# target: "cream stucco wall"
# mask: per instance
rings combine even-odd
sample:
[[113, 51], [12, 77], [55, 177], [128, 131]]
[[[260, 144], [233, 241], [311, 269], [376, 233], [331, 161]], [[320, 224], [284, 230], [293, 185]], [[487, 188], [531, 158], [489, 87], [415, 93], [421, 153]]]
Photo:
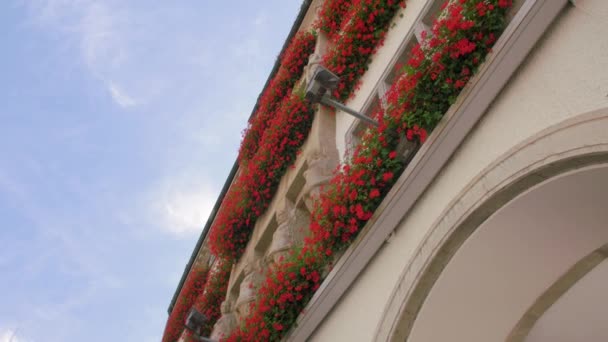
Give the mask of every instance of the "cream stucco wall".
[[[576, 7], [569, 4], [538, 44], [503, 91], [499, 95], [484, 117], [444, 168], [397, 230], [390, 243], [385, 244], [311, 337], [311, 341], [371, 341], [384, 309], [397, 282], [401, 271], [410, 260], [432, 225], [454, 198], [479, 174], [494, 161], [518, 144], [542, 130], [583, 113], [608, 107], [608, 1], [602, 0], [575, 1]], [[364, 104], [365, 96], [374, 86], [383, 71], [380, 66], [395, 53], [400, 42], [394, 36], [406, 34], [425, 2], [412, 0], [387, 39], [387, 44], [379, 53], [365, 78], [360, 94], [349, 103], [356, 109]], [[337, 114], [337, 137], [343, 136], [352, 122], [348, 117]]]

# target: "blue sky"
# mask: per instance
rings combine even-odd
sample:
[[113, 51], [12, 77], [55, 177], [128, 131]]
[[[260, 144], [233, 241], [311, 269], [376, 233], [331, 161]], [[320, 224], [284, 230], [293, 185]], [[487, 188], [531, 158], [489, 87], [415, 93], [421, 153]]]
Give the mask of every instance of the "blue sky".
[[3, 45], [0, 55], [0, 291], [0, 342], [63, 341], [159, 341], [167, 316], [166, 310], [195, 242], [235, 159], [243, 128], [302, 2], [296, 0], [234, 1], [178, 0], [2, 0], [0, 7], [0, 35]]

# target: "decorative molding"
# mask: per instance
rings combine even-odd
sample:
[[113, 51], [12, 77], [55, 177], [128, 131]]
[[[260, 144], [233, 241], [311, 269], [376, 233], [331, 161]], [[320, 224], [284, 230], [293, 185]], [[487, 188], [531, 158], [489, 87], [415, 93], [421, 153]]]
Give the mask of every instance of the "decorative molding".
[[[560, 174], [592, 165], [608, 163], [608, 134], [598, 134], [593, 132], [608, 132], [608, 108], [602, 110], [581, 115], [548, 128], [519, 144], [503, 155], [481, 172], [454, 198], [433, 224], [412, 258], [403, 269], [395, 286], [377, 328], [375, 341], [404, 341], [408, 335], [424, 300], [442, 270], [459, 247], [486, 218], [517, 195], [532, 187]], [[572, 136], [586, 137], [582, 139], [571, 139]]]
[[608, 244], [604, 244], [603, 246], [595, 250], [580, 260], [574, 265], [547, 289], [533, 304], [527, 311], [513, 329], [506, 340], [506, 342], [524, 342], [538, 320], [565, 294], [580, 280], [604, 261], [608, 258]]

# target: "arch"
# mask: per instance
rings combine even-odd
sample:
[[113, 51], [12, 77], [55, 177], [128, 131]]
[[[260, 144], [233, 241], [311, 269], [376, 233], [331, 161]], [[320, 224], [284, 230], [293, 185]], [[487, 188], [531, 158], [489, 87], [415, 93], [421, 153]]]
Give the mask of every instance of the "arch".
[[608, 242], [581, 259], [544, 291], [522, 316], [507, 337], [506, 342], [523, 342], [530, 333], [537, 322], [549, 309], [553, 305], [567, 292], [572, 289], [575, 284], [608, 258]]
[[599, 110], [580, 115], [548, 128], [540, 132], [514, 147], [490, 165], [471, 181], [447, 207], [429, 230], [413, 257], [405, 266], [402, 271], [384, 310], [383, 315], [376, 330], [375, 341], [406, 341], [412, 331], [414, 323], [429, 293], [444, 269], [465, 241], [493, 214], [512, 200], [530, 189], [558, 176], [594, 165], [608, 163], [608, 107]]

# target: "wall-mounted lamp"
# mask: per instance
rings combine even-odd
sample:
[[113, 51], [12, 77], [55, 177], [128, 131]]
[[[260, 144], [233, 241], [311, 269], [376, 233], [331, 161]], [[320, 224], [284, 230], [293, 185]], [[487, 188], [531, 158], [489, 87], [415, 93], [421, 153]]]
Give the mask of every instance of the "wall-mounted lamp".
[[327, 69], [319, 65], [316, 69], [306, 89], [306, 98], [311, 101], [329, 106], [334, 107], [354, 116], [359, 119], [378, 128], [378, 122], [365, 115], [358, 112], [331, 98], [331, 91], [335, 90], [340, 82], [340, 78]]
[[186, 328], [192, 331], [196, 340], [203, 342], [218, 342], [206, 337], [200, 336], [202, 326], [208, 319], [204, 314], [200, 313], [197, 309], [193, 307], [190, 311], [186, 319], [185, 324]]

